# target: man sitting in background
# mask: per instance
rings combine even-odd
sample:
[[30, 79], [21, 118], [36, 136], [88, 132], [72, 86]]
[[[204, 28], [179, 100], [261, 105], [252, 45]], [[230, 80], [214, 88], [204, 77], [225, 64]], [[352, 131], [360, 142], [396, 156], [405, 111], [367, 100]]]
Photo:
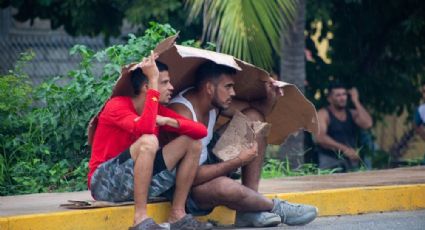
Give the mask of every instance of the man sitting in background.
[[[359, 95], [356, 88], [348, 90], [341, 84], [332, 84], [328, 89], [327, 99], [329, 103], [328, 107], [323, 108], [318, 111], [318, 116], [320, 131], [316, 139], [318, 145], [319, 163], [319, 167], [323, 169], [329, 169], [340, 168], [343, 172], [357, 168], [359, 164], [360, 157], [356, 149], [360, 129], [367, 129], [373, 126], [372, 119], [370, 115], [359, 101]], [[347, 108], [348, 93], [350, 96], [355, 108], [351, 109]]]

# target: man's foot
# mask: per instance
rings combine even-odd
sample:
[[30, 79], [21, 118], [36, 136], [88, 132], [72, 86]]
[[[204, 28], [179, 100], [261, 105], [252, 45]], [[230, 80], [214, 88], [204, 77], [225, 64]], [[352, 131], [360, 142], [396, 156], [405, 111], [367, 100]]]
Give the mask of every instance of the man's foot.
[[315, 219], [319, 210], [316, 207], [308, 205], [296, 204], [291, 203], [277, 199], [273, 199], [274, 206], [271, 212], [278, 214], [281, 218], [282, 223], [292, 226], [293, 225], [304, 225], [309, 223]]
[[237, 212], [236, 214], [235, 223], [235, 227], [273, 227], [279, 225], [281, 222], [281, 217], [278, 215], [274, 213], [268, 212]]
[[177, 229], [180, 230], [209, 230], [213, 228], [213, 226], [211, 223], [207, 222], [200, 222], [193, 217], [192, 215], [188, 214], [176, 222], [170, 224], [171, 230]]
[[147, 218], [135, 226], [129, 228], [129, 230], [168, 230], [170, 229], [170, 225], [167, 223], [160, 224], [160, 225], [154, 222], [155, 221], [151, 218]]

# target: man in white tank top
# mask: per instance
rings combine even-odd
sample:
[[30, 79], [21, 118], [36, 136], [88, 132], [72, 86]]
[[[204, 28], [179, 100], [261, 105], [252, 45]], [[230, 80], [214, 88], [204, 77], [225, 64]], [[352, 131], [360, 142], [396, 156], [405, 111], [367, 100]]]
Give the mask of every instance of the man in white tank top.
[[[203, 123], [208, 129], [208, 136], [202, 140], [202, 150], [199, 169], [193, 183], [191, 194], [187, 201], [186, 208], [189, 212], [195, 215], [206, 215], [216, 206], [223, 205], [237, 211], [235, 225], [239, 227], [258, 227], [275, 226], [281, 223], [292, 225], [304, 225], [314, 220], [317, 215], [317, 210], [314, 206], [293, 204], [277, 199], [270, 200], [258, 192], [259, 181], [267, 142], [266, 137], [258, 137], [249, 149], [241, 151], [238, 157], [224, 162], [207, 162], [208, 154], [207, 146], [211, 141], [214, 127], [217, 116], [221, 115], [231, 118], [236, 111], [242, 111], [249, 119], [257, 121], [265, 121], [264, 116], [270, 113], [276, 101], [276, 90], [270, 82], [265, 84], [268, 96], [266, 100], [248, 102], [236, 101], [233, 97], [235, 96], [233, 75], [237, 72], [232, 68], [209, 61], [200, 66], [197, 71], [195, 86], [183, 91], [171, 100], [169, 107], [187, 118]], [[242, 166], [242, 184], [241, 184], [225, 176]]]

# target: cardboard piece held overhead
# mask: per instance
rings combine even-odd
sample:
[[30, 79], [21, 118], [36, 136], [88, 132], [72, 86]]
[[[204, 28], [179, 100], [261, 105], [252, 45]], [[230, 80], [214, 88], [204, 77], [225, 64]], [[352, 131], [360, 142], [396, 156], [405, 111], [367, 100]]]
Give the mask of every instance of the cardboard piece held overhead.
[[[226, 54], [195, 48], [176, 45], [175, 43], [177, 35], [166, 39], [157, 45], [155, 51], [159, 56], [158, 60], [168, 65], [171, 81], [174, 87], [174, 96], [183, 89], [193, 85], [195, 78], [194, 74], [199, 65], [210, 60], [236, 69], [235, 84], [236, 99], [244, 100], [248, 102], [266, 98], [266, 91], [264, 85], [265, 81], [270, 81], [270, 74], [266, 71], [262, 69]], [[313, 104], [305, 98], [295, 85], [287, 83], [283, 83], [284, 95], [278, 98], [274, 110], [266, 117], [266, 121], [272, 125], [271, 131], [268, 137], [268, 143], [273, 144], [282, 144], [290, 134], [301, 130], [305, 130], [317, 134], [319, 130], [318, 123], [317, 114]], [[131, 64], [124, 67], [120, 76], [113, 90], [111, 97], [118, 96], [134, 96], [131, 87], [130, 79], [131, 67], [135, 64]], [[92, 136], [96, 128], [97, 115], [92, 121], [89, 130], [89, 145]]]

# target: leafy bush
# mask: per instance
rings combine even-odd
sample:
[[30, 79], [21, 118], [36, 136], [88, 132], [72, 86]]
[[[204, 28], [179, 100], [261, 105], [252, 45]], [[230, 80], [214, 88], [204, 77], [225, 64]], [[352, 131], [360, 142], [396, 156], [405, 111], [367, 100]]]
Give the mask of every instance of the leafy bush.
[[[95, 52], [82, 45], [76, 45], [70, 50], [70, 55], [80, 55], [82, 59], [78, 69], [70, 71], [67, 76], [55, 77], [34, 88], [30, 84], [27, 76], [22, 70], [23, 64], [34, 57], [33, 53], [23, 54], [17, 63], [15, 69], [0, 78], [0, 191], [0, 195], [18, 194], [53, 191], [72, 191], [86, 189], [87, 179], [88, 161], [90, 150], [87, 144], [86, 128], [91, 117], [96, 114], [104, 102], [111, 93], [114, 83], [119, 76], [122, 66], [140, 60], [145, 56], [163, 39], [176, 33], [170, 26], [151, 23], [151, 26], [141, 38], [130, 34], [127, 44], [109, 46], [102, 51]], [[96, 66], [102, 66], [100, 71], [95, 70]], [[98, 77], [94, 72], [102, 72]]]

